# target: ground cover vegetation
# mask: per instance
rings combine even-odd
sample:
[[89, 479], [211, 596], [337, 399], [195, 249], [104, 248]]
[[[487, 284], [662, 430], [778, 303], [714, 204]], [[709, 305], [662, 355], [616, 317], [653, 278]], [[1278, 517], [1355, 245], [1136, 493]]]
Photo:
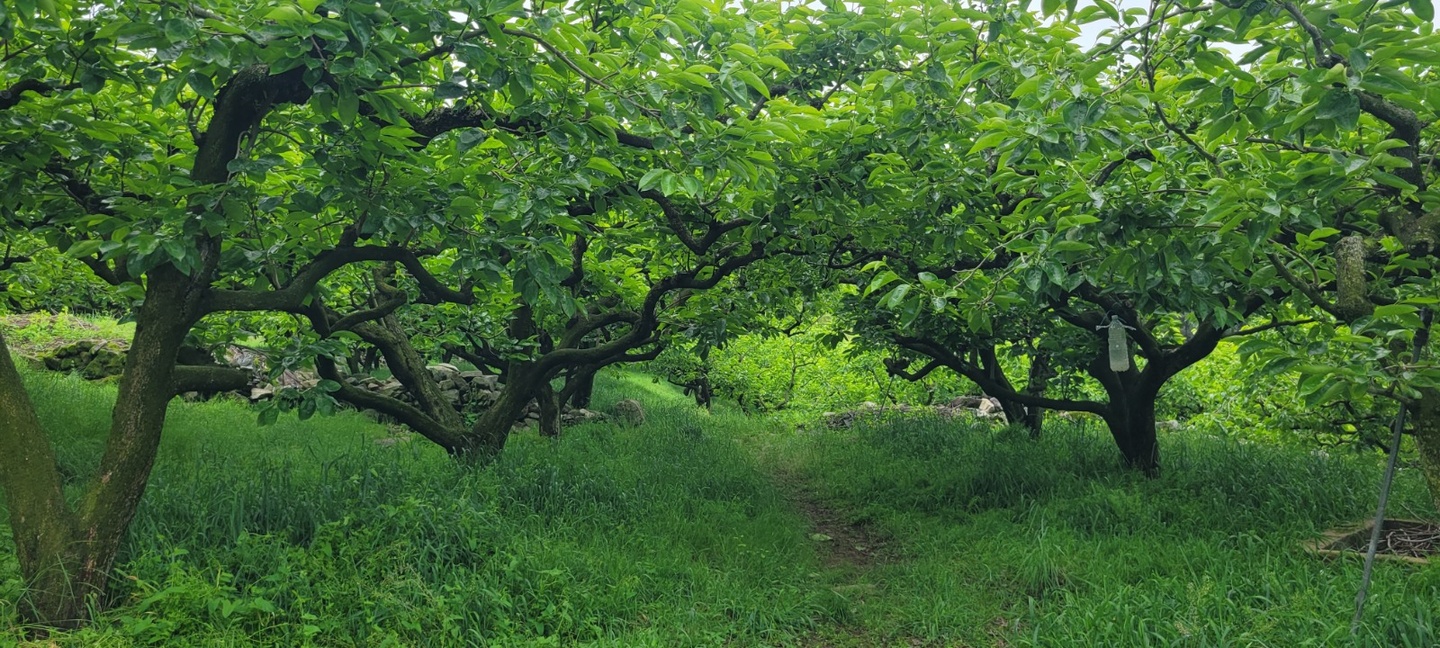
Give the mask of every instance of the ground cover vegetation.
[[[927, 542], [1005, 528], [1031, 536], [1056, 528], [1055, 562], [1091, 542], [1130, 557], [1137, 545], [1092, 536], [1064, 511], [1129, 501], [1114, 514], [1189, 562], [1244, 535], [1273, 583], [1244, 576], [1247, 555], [1214, 555], [1218, 571], [1190, 577], [1191, 617], [1164, 616], [1163, 629], [1121, 599], [1137, 586], [1163, 603], [1178, 593], [1131, 570], [1020, 561], [1022, 586], [984, 605], [982, 576], [955, 580], [979, 610], [993, 610], [995, 642], [1065, 643], [1108, 604], [1118, 624], [1084, 631], [1122, 643], [1336, 642], [1338, 629], [1315, 612], [1340, 596], [1346, 565], [1308, 611], [1235, 635], [1264, 605], [1225, 607], [1263, 585], [1320, 577], [1287, 546], [1363, 509], [1373, 456], [1311, 458], [1317, 440], [1383, 449], [1389, 420], [1407, 434], [1401, 502], [1428, 518], [1411, 466], [1440, 498], [1440, 366], [1430, 334], [1440, 243], [1435, 12], [1429, 0], [1095, 3], [586, 1], [196, 2], [21, 0], [0, 9], [0, 297], [0, 483], [11, 540], [10, 615], [31, 635], [82, 628], [135, 641], [392, 642], [618, 642], [982, 641], [975, 616], [876, 596], [891, 613], [869, 617], [865, 583], [824, 582], [844, 562], [884, 575], [892, 538], [899, 572], [935, 558]], [[1375, 596], [1404, 615], [1368, 627], [1360, 641], [1425, 643], [1431, 581], [1384, 569]], [[953, 403], [998, 407], [1027, 441], [955, 420]], [[1252, 483], [1239, 471], [1286, 464], [1225, 513], [1205, 489]], [[449, 392], [460, 370], [491, 386], [484, 407], [462, 408]], [[364, 516], [372, 551], [430, 558], [360, 565], [353, 516]], [[610, 407], [615, 423], [561, 432], [564, 411]], [[657, 606], [636, 608], [586, 588], [591, 571]], [[47, 365], [111, 383], [85, 387], [25, 366], [49, 352]], [[659, 418], [614, 395], [628, 388], [665, 400]], [[938, 488], [960, 519], [912, 508]], [[529, 489], [542, 482], [573, 489], [550, 509]], [[664, 573], [689, 582], [690, 604], [661, 591]], [[355, 571], [316, 583], [324, 555]], [[228, 444], [255, 449], [251, 466], [231, 465]], [[285, 429], [314, 432], [317, 446], [275, 437]], [[198, 507], [181, 492], [215, 492], [214, 508]], [[868, 549], [826, 553], [817, 536]], [[651, 540], [667, 547], [654, 562], [634, 555]], [[893, 492], [864, 465], [896, 472]], [[874, 529], [832, 524], [870, 515]], [[701, 409], [673, 402], [672, 382]], [[651, 378], [613, 372], [641, 362]], [[252, 433], [203, 439], [202, 428]], [[532, 412], [543, 442], [522, 433]], [[698, 527], [697, 510], [726, 520]], [[365, 389], [382, 376], [399, 391]]]

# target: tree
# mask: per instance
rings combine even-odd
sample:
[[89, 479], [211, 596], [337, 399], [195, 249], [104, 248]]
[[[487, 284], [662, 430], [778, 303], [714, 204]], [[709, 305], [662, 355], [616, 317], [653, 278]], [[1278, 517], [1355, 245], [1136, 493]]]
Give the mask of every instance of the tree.
[[[1241, 349], [1269, 376], [1298, 372], [1297, 390], [1307, 408], [1377, 396], [1406, 403], [1431, 490], [1440, 497], [1440, 429], [1435, 418], [1440, 372], [1429, 333], [1437, 292], [1435, 273], [1440, 237], [1440, 195], [1434, 191], [1437, 44], [1431, 1], [1401, 3], [1366, 2], [1302, 5], [1285, 1], [1227, 6], [1212, 12], [1178, 11], [1157, 23], [1155, 52], [1193, 42], [1193, 69], [1157, 64], [1167, 75], [1158, 82], [1195, 116], [1195, 131], [1207, 134], [1199, 144], [1228, 171], [1209, 184], [1214, 200], [1229, 210], [1224, 222], [1239, 221], [1292, 297], [1292, 307], [1317, 321], [1298, 335], [1249, 341]], [[1233, 66], [1212, 43], [1238, 43], [1250, 48]]]
[[[305, 0], [261, 8], [218, 0], [187, 4], [54, 1], [0, 13], [4, 66], [0, 73], [0, 163], [6, 170], [5, 229], [30, 231], [140, 302], [105, 455], [77, 510], [55, 505], [60, 479], [13, 370], [0, 387], [16, 426], [0, 443], [8, 509], [42, 513], [11, 516], [27, 589], [26, 619], [48, 625], [74, 625], [104, 582], [152, 467], [168, 402], [176, 392], [245, 385], [246, 372], [176, 366], [176, 350], [189, 333], [240, 313], [295, 313], [310, 319], [319, 334], [306, 351], [329, 376], [344, 345], [329, 336], [349, 329], [357, 340], [390, 345], [392, 369], [422, 367], [388, 318], [407, 305], [472, 307], [479, 301], [519, 294], [517, 306], [503, 310], [511, 341], [539, 350], [541, 328], [565, 321], [559, 343], [547, 353], [507, 358], [507, 397], [461, 440], [443, 436], [454, 420], [429, 430], [455, 447], [499, 450], [515, 405], [546, 391], [555, 371], [625, 359], [616, 353], [652, 344], [668, 296], [714, 286], [736, 269], [765, 255], [771, 238], [802, 237], [827, 206], [823, 195], [800, 205], [776, 192], [830, 172], [802, 161], [828, 137], [854, 137], [848, 124], [823, 120], [818, 111], [838, 88], [827, 57], [847, 46], [826, 32], [860, 20], [850, 12], [756, 6], [584, 2], [529, 9], [510, 2], [480, 3], [457, 12], [450, 3], [422, 0], [387, 6]], [[583, 310], [562, 290], [569, 244], [625, 219], [644, 233], [626, 253], [643, 260], [653, 284], [632, 310]], [[338, 275], [376, 279], [355, 312], [337, 310]], [[346, 386], [332, 379], [302, 401], [315, 410]], [[777, 55], [808, 40], [820, 43], [818, 58], [786, 60]], [[607, 343], [590, 338], [621, 322], [630, 328]]]
[[[925, 355], [973, 380], [990, 394], [1026, 406], [1087, 411], [1103, 416], [1127, 463], [1152, 475], [1159, 469], [1153, 407], [1165, 382], [1212, 351], [1221, 338], [1253, 331], [1242, 326], [1263, 309], [1279, 307], [1285, 289], [1266, 262], [1254, 263], [1251, 238], [1216, 217], [1223, 207], [1206, 200], [1206, 186], [1224, 170], [1182, 129], [1140, 67], [1105, 44], [1086, 51], [1074, 43], [1075, 24], [1064, 19], [1046, 25], [1030, 14], [999, 9], [966, 18], [986, 21], [959, 32], [968, 60], [926, 59], [927, 83], [890, 87], [883, 102], [870, 106], [884, 135], [866, 143], [868, 201], [849, 220], [857, 225], [826, 262], [830, 267], [862, 269], [868, 306], [894, 310], [890, 340], [908, 351]], [[996, 345], [1074, 351], [1051, 359], [1062, 375], [1085, 374], [1105, 400], [1047, 398], [1018, 391], [986, 361]], [[1120, 363], [1109, 363], [1107, 324], [1116, 319], [1128, 327]], [[1192, 336], [1181, 335], [1186, 321], [1196, 326]], [[1098, 7], [1084, 13], [1104, 16]]]

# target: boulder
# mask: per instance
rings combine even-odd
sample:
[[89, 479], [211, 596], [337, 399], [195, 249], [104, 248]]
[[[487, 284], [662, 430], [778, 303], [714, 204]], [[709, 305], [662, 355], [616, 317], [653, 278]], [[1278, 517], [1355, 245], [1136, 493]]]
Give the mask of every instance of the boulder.
[[486, 374], [483, 373], [470, 380], [472, 386], [476, 386], [488, 390], [496, 390], [499, 386], [499, 376]]
[[639, 401], [632, 398], [626, 398], [616, 403], [612, 410], [612, 414], [615, 420], [623, 424], [631, 426], [639, 426], [643, 424], [645, 420], [645, 415], [643, 407]]

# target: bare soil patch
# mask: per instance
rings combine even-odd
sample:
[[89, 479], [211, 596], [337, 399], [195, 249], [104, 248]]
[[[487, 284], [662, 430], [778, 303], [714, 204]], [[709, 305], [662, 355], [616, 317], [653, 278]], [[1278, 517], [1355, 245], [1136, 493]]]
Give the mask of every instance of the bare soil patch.
[[807, 520], [810, 539], [816, 543], [819, 555], [827, 568], [853, 567], [864, 569], [894, 558], [888, 539], [866, 525], [855, 521], [820, 498], [802, 478], [792, 473], [784, 472], [775, 475], [775, 480], [789, 501]]

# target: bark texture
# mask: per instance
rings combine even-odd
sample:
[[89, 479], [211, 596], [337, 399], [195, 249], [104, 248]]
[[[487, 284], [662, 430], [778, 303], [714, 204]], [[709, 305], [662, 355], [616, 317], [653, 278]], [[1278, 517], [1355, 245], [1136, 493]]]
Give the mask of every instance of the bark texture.
[[1422, 398], [1415, 404], [1412, 420], [1416, 442], [1420, 455], [1422, 468], [1433, 499], [1440, 507], [1440, 389], [1427, 389], [1422, 391]]

